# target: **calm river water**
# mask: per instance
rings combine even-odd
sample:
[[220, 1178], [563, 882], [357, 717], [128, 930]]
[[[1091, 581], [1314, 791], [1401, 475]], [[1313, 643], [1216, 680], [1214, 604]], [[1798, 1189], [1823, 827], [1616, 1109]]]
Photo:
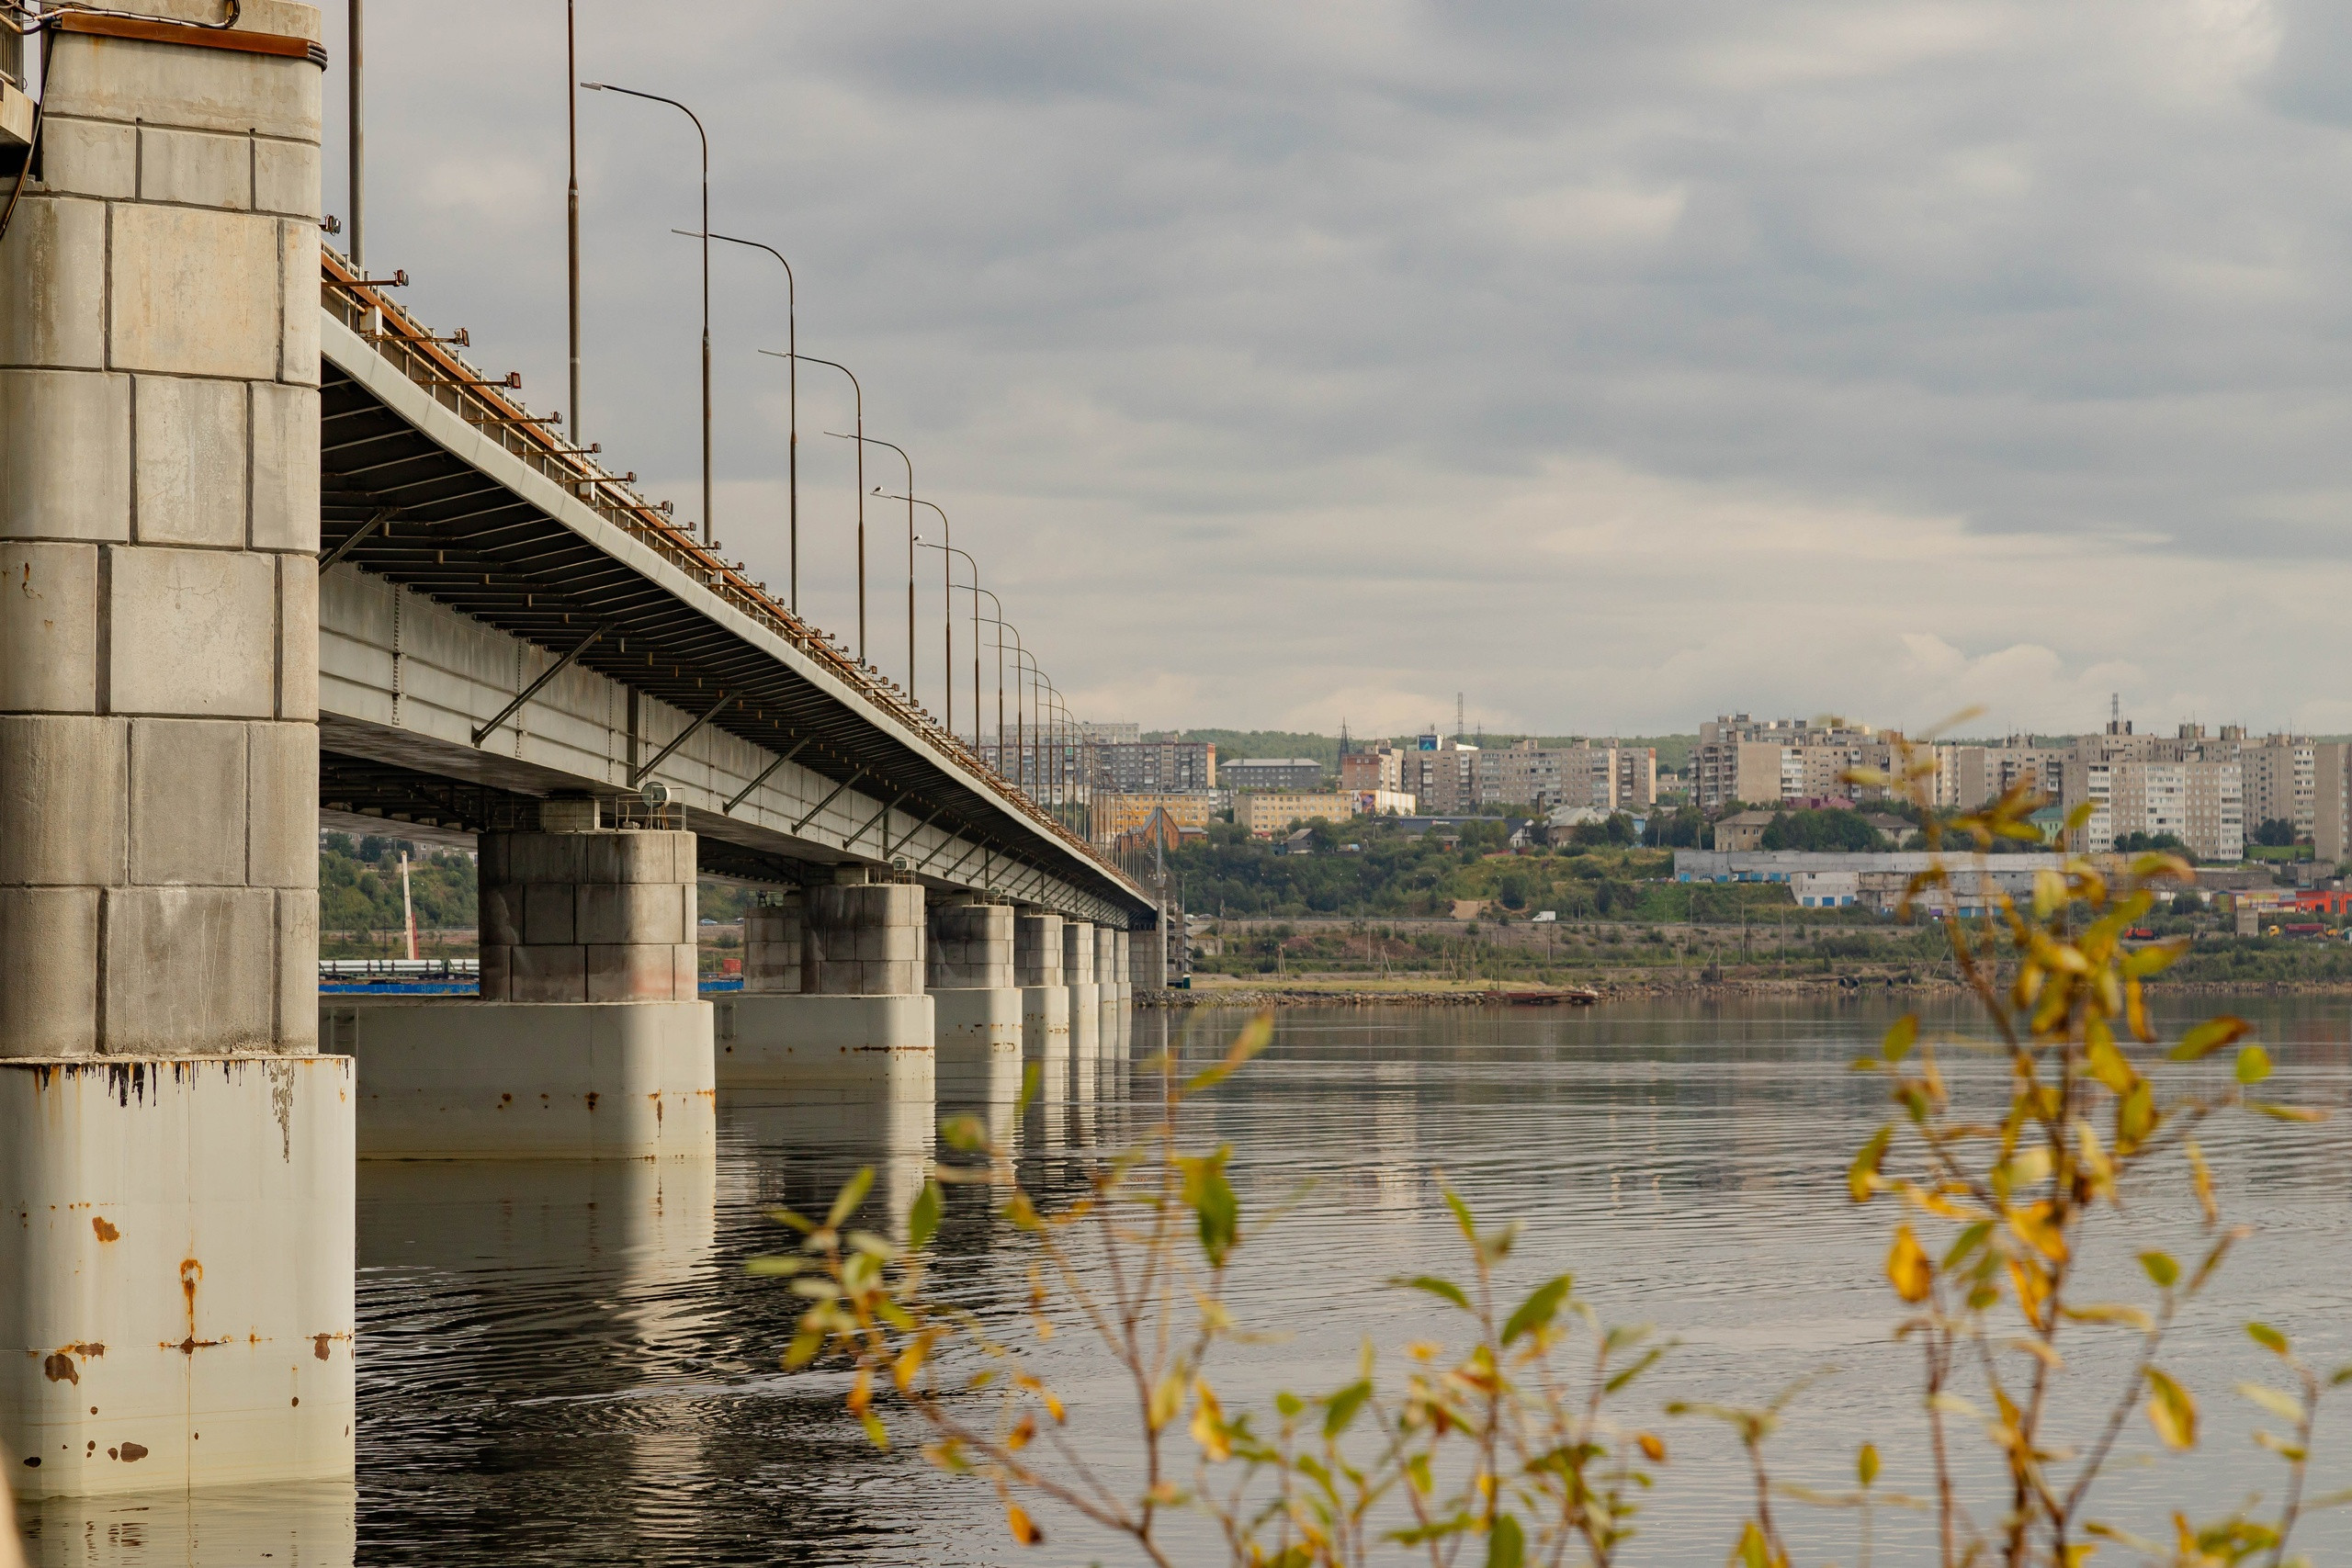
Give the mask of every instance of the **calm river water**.
[[[358, 1486], [127, 1502], [28, 1517], [36, 1562], [86, 1563], [1070, 1563], [1126, 1559], [1045, 1509], [1046, 1546], [1015, 1548], [986, 1488], [933, 1474], [909, 1452], [877, 1457], [841, 1412], [837, 1380], [775, 1370], [794, 1314], [792, 1297], [743, 1273], [741, 1259], [778, 1243], [766, 1207], [817, 1205], [863, 1162], [901, 1207], [924, 1169], [924, 1119], [723, 1100], [717, 1168], [363, 1166], [359, 1181], [360, 1435]], [[1233, 1352], [1218, 1382], [1228, 1407], [1346, 1382], [1363, 1337], [1385, 1348], [1445, 1332], [1442, 1318], [1381, 1280], [1462, 1261], [1431, 1172], [1441, 1168], [1487, 1219], [1523, 1221], [1521, 1281], [1567, 1269], [1611, 1320], [1651, 1322], [1680, 1342], [1636, 1401], [1676, 1451], [1631, 1562], [1720, 1562], [1737, 1520], [1743, 1478], [1722, 1430], [1655, 1414], [1669, 1397], [1755, 1401], [1813, 1373], [1774, 1448], [1790, 1480], [1843, 1485], [1856, 1440], [1877, 1439], [1893, 1489], [1926, 1491], [1909, 1352], [1888, 1342], [1894, 1304], [1879, 1270], [1892, 1211], [1844, 1201], [1843, 1165], [1884, 1113], [1877, 1082], [1844, 1068], [1893, 1015], [1868, 1003], [1618, 1006], [1589, 1011], [1290, 1010], [1267, 1057], [1200, 1107], [1201, 1138], [1230, 1140], [1245, 1203], [1291, 1202], [1236, 1285], [1243, 1325], [1284, 1331], [1283, 1342]], [[2209, 1139], [2232, 1214], [2262, 1227], [2186, 1323], [2166, 1364], [2204, 1399], [2210, 1435], [2193, 1467], [2156, 1456], [2136, 1419], [2107, 1516], [2153, 1535], [2177, 1503], [2206, 1508], [2277, 1481], [2232, 1382], [2270, 1374], [2236, 1325], [2257, 1314], [2296, 1336], [2328, 1367], [2352, 1356], [2352, 1117], [2316, 1128], [2241, 1123]], [[2331, 998], [2241, 1000], [2278, 1057], [2282, 1098], [2341, 1107], [2352, 1084], [2352, 1007]], [[1021, 1134], [1032, 1188], [1063, 1191], [1132, 1125], [1125, 1066], [1110, 1064], [1097, 1092], [1031, 1114]], [[1012, 1316], [1026, 1279], [1016, 1251], [964, 1192], [940, 1238], [946, 1267], [984, 1311]], [[1072, 1332], [1048, 1353], [1084, 1446], [1115, 1468], [1125, 1450], [1087, 1415], [1114, 1393]], [[1218, 1053], [1238, 1014], [1138, 1015], [1130, 1055], [1140, 1062], [1170, 1032], [1187, 1059]], [[2131, 1244], [2194, 1247], [2194, 1211], [2167, 1192], [2134, 1203]], [[1848, 1520], [1784, 1503], [1802, 1562], [1855, 1561]], [[2323, 1423], [2319, 1490], [2352, 1483], [2352, 1390]], [[2301, 1541], [2318, 1561], [2352, 1561], [2352, 1509], [2318, 1518]], [[1905, 1517], [1882, 1526], [1880, 1562], [1925, 1561], [1923, 1526]], [[2076, 1363], [2093, 1380], [2106, 1363], [2089, 1337]]]

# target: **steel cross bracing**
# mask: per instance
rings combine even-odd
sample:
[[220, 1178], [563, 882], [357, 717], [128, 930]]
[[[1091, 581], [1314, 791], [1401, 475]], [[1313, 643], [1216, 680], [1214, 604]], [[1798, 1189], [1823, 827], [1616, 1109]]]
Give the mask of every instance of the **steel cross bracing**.
[[[1050, 875], [1148, 919], [1152, 899], [878, 675], [857, 665], [587, 455], [571, 448], [507, 392], [326, 250], [322, 277], [326, 316], [356, 333], [378, 321], [364, 348], [418, 390], [701, 584], [681, 591], [639, 570], [531, 499], [429, 436], [333, 359], [322, 361], [322, 551], [562, 658], [596, 633], [577, 663], [693, 716], [729, 698], [710, 724], [844, 785], [861, 778], [896, 804], [885, 813], [894, 832], [913, 818], [965, 839], [993, 868], [989, 880], [1010, 897]], [[403, 797], [417, 815], [479, 829], [514, 817], [503, 791], [440, 781], [436, 795], [410, 770], [354, 757], [331, 757], [322, 769], [322, 801], [339, 786], [346, 807], [383, 810]], [[743, 616], [808, 659], [831, 682], [812, 679], [740, 631]], [[777, 877], [792, 871], [737, 849], [738, 874]]]

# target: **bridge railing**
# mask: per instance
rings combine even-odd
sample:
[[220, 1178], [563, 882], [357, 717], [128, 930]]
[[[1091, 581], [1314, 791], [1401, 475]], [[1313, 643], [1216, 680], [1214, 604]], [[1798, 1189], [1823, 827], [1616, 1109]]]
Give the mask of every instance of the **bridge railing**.
[[671, 506], [648, 501], [629, 481], [560, 434], [555, 418], [533, 416], [510, 382], [486, 374], [464, 356], [447, 335], [435, 333], [381, 288], [369, 284], [335, 249], [322, 243], [322, 295], [323, 307], [429, 395], [545, 478], [687, 573], [706, 590], [783, 638], [904, 724], [927, 747], [965, 770], [1067, 850], [1115, 876], [1119, 869], [901, 690], [766, 593], [763, 586], [703, 546], [673, 520]]

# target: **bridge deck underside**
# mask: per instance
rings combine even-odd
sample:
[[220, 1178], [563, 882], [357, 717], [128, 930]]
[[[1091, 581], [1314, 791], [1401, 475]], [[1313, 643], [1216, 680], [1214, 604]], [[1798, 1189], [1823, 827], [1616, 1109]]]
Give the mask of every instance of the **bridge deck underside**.
[[[332, 359], [322, 364], [322, 553], [332, 556], [357, 533], [343, 561], [559, 656], [602, 631], [576, 663], [692, 716], [707, 712], [724, 694], [729, 702], [710, 725], [837, 782], [900, 796], [900, 809], [985, 848], [998, 862], [1037, 869], [1114, 904], [1137, 908], [1137, 895], [1095, 861], [1022, 819], [938, 758], [696, 603], [690, 581], [683, 592], [610, 552], [518, 490], [452, 452]], [[322, 799], [339, 785], [342, 797], [420, 807], [443, 799], [450, 823], [493, 811], [499, 795], [522, 799], [548, 793], [550, 782], [482, 754], [388, 757], [364, 740], [339, 750], [331, 718], [323, 733]], [[698, 825], [720, 843], [729, 837], [723, 818]], [[773, 854], [742, 863], [775, 875]]]

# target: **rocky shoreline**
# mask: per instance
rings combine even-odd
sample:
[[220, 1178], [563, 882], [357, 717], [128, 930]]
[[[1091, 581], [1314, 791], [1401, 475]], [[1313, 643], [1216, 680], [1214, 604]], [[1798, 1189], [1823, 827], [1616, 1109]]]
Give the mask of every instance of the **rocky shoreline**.
[[[1619, 1001], [1676, 998], [1856, 998], [1871, 995], [1958, 996], [1965, 988], [1946, 976], [1854, 975], [1798, 978], [1740, 978], [1599, 982], [1587, 988], [1595, 994], [1590, 1000], [1532, 1000], [1526, 993], [1499, 989], [1435, 992], [1255, 987], [1146, 990], [1136, 993], [1136, 1006], [1172, 1010], [1316, 1007], [1474, 1008], [1486, 1007], [1576, 1007]], [[2283, 981], [2151, 983], [2150, 993], [2172, 996], [2352, 996], [2352, 981]]]

